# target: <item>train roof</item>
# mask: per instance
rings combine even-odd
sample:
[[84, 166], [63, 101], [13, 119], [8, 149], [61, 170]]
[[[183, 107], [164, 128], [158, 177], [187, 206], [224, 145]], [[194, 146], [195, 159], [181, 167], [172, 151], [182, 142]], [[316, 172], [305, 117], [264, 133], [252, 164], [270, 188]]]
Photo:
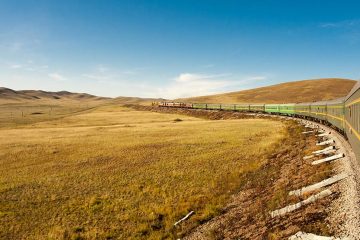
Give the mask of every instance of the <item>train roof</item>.
[[286, 106], [295, 105], [295, 103], [270, 103], [272, 104], [267, 104], [265, 105], [272, 106], [280, 106], [278, 105]]
[[313, 103], [311, 102], [307, 102], [303, 103], [296, 103], [294, 104], [300, 106], [303, 105], [310, 105]]
[[310, 105], [321, 105], [330, 104], [343, 103], [345, 99], [345, 97], [341, 97], [343, 98], [332, 99], [334, 100], [319, 101], [311, 103]]
[[326, 101], [327, 104], [332, 104], [343, 103], [345, 101], [345, 97], [340, 97], [342, 98], [339, 98], [331, 100]]

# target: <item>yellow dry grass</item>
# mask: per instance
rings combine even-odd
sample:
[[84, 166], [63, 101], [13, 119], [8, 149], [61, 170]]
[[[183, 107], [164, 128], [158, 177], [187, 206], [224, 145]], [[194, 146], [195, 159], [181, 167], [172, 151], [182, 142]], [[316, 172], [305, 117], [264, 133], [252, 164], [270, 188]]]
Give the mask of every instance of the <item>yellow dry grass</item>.
[[61, 119], [62, 118], [79, 114], [90, 111], [93, 109], [106, 103], [106, 101], [62, 101], [57, 102], [49, 101], [44, 101], [34, 102], [34, 101], [14, 103], [0, 104], [0, 128], [9, 127], [17, 127], [38, 122]]
[[[284, 135], [284, 125], [280, 122], [262, 119], [224, 120], [212, 121], [177, 115], [137, 111], [117, 106], [103, 106], [84, 113], [74, 115], [51, 121], [40, 121], [14, 128], [8, 126], [0, 130], [0, 239], [7, 239], [148, 239], [174, 238], [188, 229], [218, 214], [231, 194], [237, 191], [246, 180], [244, 174], [259, 169], [274, 144], [280, 141]], [[196, 213], [187, 224], [187, 229], [172, 227], [175, 222], [191, 210]]]

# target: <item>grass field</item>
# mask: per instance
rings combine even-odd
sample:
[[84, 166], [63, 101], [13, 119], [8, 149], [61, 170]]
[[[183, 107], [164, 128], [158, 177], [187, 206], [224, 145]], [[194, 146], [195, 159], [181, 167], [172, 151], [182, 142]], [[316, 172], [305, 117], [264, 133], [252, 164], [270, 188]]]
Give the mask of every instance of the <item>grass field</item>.
[[[8, 124], [3, 118], [0, 130], [0, 239], [129, 239], [150, 239], [173, 238], [179, 236], [193, 227], [217, 214], [232, 194], [238, 190], [247, 179], [244, 174], [259, 169], [276, 143], [280, 141], [285, 133], [283, 123], [264, 119], [220, 120], [212, 121], [177, 115], [137, 111], [118, 106], [108, 105], [47, 121], [40, 119], [18, 125]], [[184, 227], [174, 228], [172, 224], [192, 210], [196, 213]]]
[[17, 127], [34, 123], [39, 122], [59, 119], [88, 111], [105, 103], [102, 102], [70, 102], [62, 101], [59, 103], [47, 102], [42, 101], [41, 103], [32, 102], [20, 103], [16, 103], [0, 104], [0, 128], [9, 127]]

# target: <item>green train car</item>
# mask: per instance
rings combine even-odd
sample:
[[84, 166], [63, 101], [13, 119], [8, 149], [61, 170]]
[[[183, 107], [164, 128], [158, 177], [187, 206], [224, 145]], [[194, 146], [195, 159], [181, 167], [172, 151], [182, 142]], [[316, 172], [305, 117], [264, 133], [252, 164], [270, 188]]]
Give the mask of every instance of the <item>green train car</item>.
[[235, 110], [238, 111], [250, 111], [250, 105], [248, 104], [235, 104]]
[[310, 111], [310, 105], [312, 104], [308, 103], [297, 103], [299, 104], [295, 104], [295, 116], [302, 117], [309, 117], [311, 116]]
[[270, 113], [279, 113], [279, 104], [266, 104], [265, 107], [265, 112]]
[[192, 103], [192, 108], [199, 109], [207, 109], [207, 104], [205, 103]]
[[345, 123], [344, 119], [345, 115], [344, 106], [345, 98], [341, 98], [326, 102], [327, 106], [326, 120], [332, 125], [334, 126], [342, 132], [346, 131], [345, 130]]
[[287, 115], [291, 115], [295, 113], [295, 104], [280, 104], [279, 107], [279, 113]]
[[207, 104], [207, 109], [212, 110], [221, 110], [221, 104], [219, 104], [209, 103], [211, 104]]
[[310, 116], [316, 119], [318, 119], [322, 121], [326, 121], [327, 117], [326, 119], [327, 108], [326, 105], [326, 101], [321, 101], [323, 102], [316, 102], [311, 104], [310, 107]]
[[265, 112], [265, 104], [250, 104], [250, 112]]
[[265, 104], [265, 112], [270, 113], [275, 113], [285, 115], [290, 115], [295, 113], [295, 104]]

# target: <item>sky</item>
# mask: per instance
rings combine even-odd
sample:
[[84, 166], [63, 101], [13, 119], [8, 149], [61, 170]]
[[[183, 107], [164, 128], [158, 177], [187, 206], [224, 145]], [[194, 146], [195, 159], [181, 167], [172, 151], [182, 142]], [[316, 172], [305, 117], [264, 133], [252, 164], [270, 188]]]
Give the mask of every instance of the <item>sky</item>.
[[314, 0], [310, 1], [258, 0], [206, 0], [49, 0], [0, 0], [0, 86], [17, 90], [28, 89], [40, 89], [50, 91], [62, 91], [85, 92], [101, 96], [129, 96], [174, 98], [203, 95], [247, 89], [290, 81], [309, 79], [334, 77], [356, 79], [360, 78], [360, 1]]

